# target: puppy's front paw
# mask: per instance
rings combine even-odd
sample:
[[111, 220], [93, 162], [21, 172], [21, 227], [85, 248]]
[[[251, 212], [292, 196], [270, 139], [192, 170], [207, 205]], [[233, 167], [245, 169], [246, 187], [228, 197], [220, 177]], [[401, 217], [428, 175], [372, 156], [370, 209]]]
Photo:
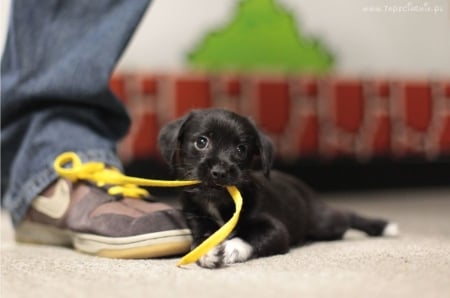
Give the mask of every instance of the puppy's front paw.
[[251, 245], [240, 238], [237, 237], [230, 240], [225, 241], [223, 245], [224, 249], [224, 254], [223, 252], [224, 258], [223, 263], [227, 265], [239, 262], [243, 262], [249, 260], [252, 256], [253, 252], [253, 248]]
[[199, 266], [212, 269], [222, 267], [224, 263], [224, 246], [221, 244], [213, 248], [207, 253], [198, 260], [197, 263]]
[[215, 247], [197, 261], [198, 265], [205, 268], [211, 268], [209, 269], [219, 268], [225, 265], [228, 265], [249, 260], [253, 254], [253, 247], [249, 244], [240, 238], [236, 237], [237, 238], [230, 239]]

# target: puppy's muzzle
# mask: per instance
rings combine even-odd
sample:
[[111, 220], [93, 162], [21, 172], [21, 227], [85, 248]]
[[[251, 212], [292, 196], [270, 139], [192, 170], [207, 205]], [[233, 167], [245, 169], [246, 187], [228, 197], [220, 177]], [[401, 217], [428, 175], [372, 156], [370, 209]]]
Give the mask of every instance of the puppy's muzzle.
[[235, 168], [231, 165], [227, 163], [222, 161], [223, 162], [209, 163], [204, 170], [205, 178], [204, 180], [210, 183], [222, 186], [234, 184], [237, 177], [237, 172]]

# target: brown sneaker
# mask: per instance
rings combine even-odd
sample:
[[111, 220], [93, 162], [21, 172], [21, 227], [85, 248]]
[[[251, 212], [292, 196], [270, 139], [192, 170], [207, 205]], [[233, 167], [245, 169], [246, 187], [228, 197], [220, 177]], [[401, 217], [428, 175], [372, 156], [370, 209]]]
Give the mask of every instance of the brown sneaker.
[[61, 178], [34, 200], [25, 219], [16, 229], [16, 241], [74, 247], [77, 251], [99, 256], [115, 258], [151, 258], [181, 254], [189, 251], [192, 239], [181, 212], [166, 204], [129, 198], [117, 199], [107, 194], [103, 190], [84, 182], [77, 182], [73, 183]]

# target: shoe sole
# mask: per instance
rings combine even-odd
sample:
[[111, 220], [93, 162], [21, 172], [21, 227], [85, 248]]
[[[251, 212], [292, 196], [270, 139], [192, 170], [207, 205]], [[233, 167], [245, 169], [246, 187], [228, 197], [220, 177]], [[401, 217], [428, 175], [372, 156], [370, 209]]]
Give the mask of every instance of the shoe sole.
[[124, 237], [107, 237], [90, 234], [73, 232], [68, 230], [59, 229], [48, 225], [36, 223], [25, 222], [16, 228], [16, 241], [24, 243], [29, 243], [72, 247], [80, 252], [101, 257], [115, 258], [134, 259], [153, 258], [179, 255], [189, 251], [192, 241], [191, 233], [189, 229], [172, 230], [134, 236]]

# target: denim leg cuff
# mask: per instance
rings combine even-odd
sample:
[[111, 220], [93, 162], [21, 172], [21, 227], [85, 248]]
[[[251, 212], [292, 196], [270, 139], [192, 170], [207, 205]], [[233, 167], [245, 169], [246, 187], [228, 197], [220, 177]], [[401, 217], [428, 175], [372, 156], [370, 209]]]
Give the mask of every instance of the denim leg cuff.
[[[36, 174], [31, 176], [32, 177], [16, 188], [11, 187], [5, 195], [3, 199], [3, 206], [10, 212], [13, 224], [17, 226], [21, 221], [25, 215], [33, 199], [41, 193], [52, 183], [58, 178], [58, 175], [53, 168], [53, 164], [51, 164]], [[116, 155], [110, 151], [98, 150], [89, 150], [81, 152], [76, 152], [79, 156], [83, 163], [93, 161], [103, 162], [108, 165], [123, 170], [122, 164]]]

